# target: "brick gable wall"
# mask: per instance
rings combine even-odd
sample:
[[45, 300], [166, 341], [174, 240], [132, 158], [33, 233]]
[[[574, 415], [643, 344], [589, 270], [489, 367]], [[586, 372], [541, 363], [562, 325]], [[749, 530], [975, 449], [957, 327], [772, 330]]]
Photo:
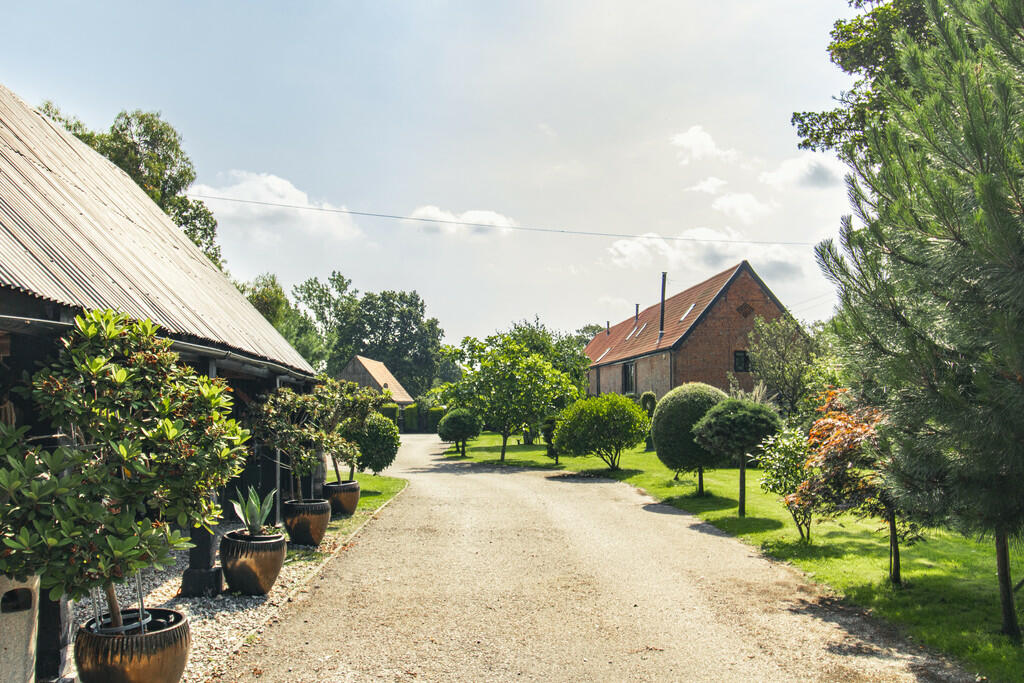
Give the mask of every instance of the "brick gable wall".
[[[781, 315], [783, 311], [749, 273], [744, 270], [737, 278], [720, 299], [712, 306], [707, 315], [693, 330], [678, 350], [674, 352], [672, 387], [694, 381], [704, 382], [728, 392], [728, 372], [733, 370], [734, 350], [747, 350], [747, 337], [757, 316], [773, 319]], [[734, 373], [741, 387], [748, 390], [754, 388], [751, 373]], [[744, 317], [738, 309], [747, 303], [752, 310]]]

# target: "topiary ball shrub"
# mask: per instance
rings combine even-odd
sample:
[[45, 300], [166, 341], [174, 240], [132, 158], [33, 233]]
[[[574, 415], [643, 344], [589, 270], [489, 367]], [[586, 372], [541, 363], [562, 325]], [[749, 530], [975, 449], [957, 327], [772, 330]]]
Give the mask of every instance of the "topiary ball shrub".
[[466, 456], [466, 441], [479, 435], [482, 426], [479, 418], [467, 409], [458, 408], [452, 410], [442, 417], [437, 426], [437, 432], [441, 440], [454, 443], [458, 449], [461, 444], [461, 455]]
[[369, 415], [363, 428], [354, 435], [360, 452], [358, 459], [358, 467], [360, 471], [369, 470], [377, 474], [391, 465], [394, 461], [400, 445], [400, 437], [398, 427], [390, 419], [376, 412]]
[[703, 470], [719, 463], [719, 456], [696, 443], [692, 431], [693, 426], [714, 406], [728, 397], [724, 392], [707, 384], [694, 382], [682, 385], [667, 393], [657, 404], [653, 414], [651, 431], [657, 456], [666, 467], [674, 471], [677, 480], [680, 472], [698, 471], [698, 495], [703, 495]]
[[647, 412], [648, 416], [652, 417], [657, 404], [657, 395], [652, 391], [645, 391], [640, 397], [639, 401], [641, 408]]

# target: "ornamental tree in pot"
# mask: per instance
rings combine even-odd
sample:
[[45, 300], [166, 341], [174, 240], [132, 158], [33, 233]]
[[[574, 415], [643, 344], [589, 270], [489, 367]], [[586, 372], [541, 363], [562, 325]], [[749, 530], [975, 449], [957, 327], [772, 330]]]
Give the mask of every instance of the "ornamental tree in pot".
[[317, 546], [325, 535], [330, 518], [331, 507], [326, 499], [304, 499], [301, 490], [301, 476], [312, 476], [322, 462], [323, 435], [317, 426], [316, 416], [319, 409], [317, 399], [313, 394], [300, 394], [287, 387], [280, 387], [267, 396], [259, 407], [255, 422], [257, 434], [265, 444], [289, 456], [291, 499], [284, 501], [282, 508], [282, 518], [291, 541], [298, 544]]
[[[356, 438], [365, 428], [368, 418], [379, 410], [386, 399], [384, 395], [369, 387], [363, 387], [353, 382], [343, 382], [322, 375], [313, 392], [318, 404], [314, 420], [321, 449], [330, 456], [337, 480], [324, 486], [333, 513], [353, 514], [360, 498], [360, 487], [354, 476], [360, 452]], [[348, 480], [342, 480], [339, 462], [349, 466]], [[392, 422], [396, 433], [398, 427]]]
[[[0, 422], [0, 595], [4, 595], [4, 612], [9, 612], [8, 597], [17, 615], [7, 614], [4, 618], [9, 629], [4, 631], [3, 653], [0, 657], [0, 680], [30, 680], [35, 668], [35, 654], [39, 575], [48, 565], [65, 560], [60, 556], [69, 540], [56, 537], [52, 531], [58, 524], [54, 505], [74, 490], [79, 479], [75, 473], [65, 471], [69, 456], [59, 448], [55, 453], [31, 447], [23, 440], [27, 427], [15, 428]], [[19, 619], [12, 628], [11, 619]]]
[[183, 528], [215, 525], [221, 512], [212, 495], [242, 469], [248, 432], [228, 417], [232, 406], [230, 390], [223, 382], [197, 374], [170, 350], [170, 340], [157, 338], [157, 326], [149, 321], [131, 321], [126, 316], [109, 311], [86, 313], [78, 317], [56, 360], [32, 376], [31, 391], [43, 417], [48, 418], [70, 444], [47, 462], [51, 477], [70, 477], [73, 487], [53, 503], [46, 544], [61, 550], [42, 572], [41, 582], [54, 598], [63, 594], [78, 600], [98, 589], [106, 596], [107, 613], [88, 620], [76, 633], [75, 658], [81, 681], [178, 681], [185, 667], [190, 642], [187, 619], [178, 611], [158, 609], [122, 611], [114, 587], [146, 567], [159, 567], [170, 559], [171, 551], [191, 546], [172, 523]]

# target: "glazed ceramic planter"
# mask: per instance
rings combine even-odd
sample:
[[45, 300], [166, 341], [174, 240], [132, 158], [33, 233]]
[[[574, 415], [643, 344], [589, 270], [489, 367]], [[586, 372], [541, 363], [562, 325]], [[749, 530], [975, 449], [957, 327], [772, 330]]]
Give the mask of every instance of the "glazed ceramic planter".
[[286, 556], [287, 544], [284, 534], [262, 535], [249, 535], [243, 530], [236, 530], [228, 533], [222, 538], [219, 546], [220, 560], [224, 578], [231, 592], [238, 592], [249, 595], [264, 595], [269, 592], [280, 572]]
[[360, 497], [360, 486], [358, 481], [352, 480], [339, 483], [332, 483], [324, 484], [323, 489], [331, 505], [331, 510], [333, 514], [346, 514], [350, 515], [354, 513], [357, 507]]
[[322, 499], [312, 499], [310, 500], [290, 500], [285, 502], [282, 508], [282, 516], [290, 541], [295, 544], [317, 546], [325, 535], [331, 514], [331, 507], [329, 501]]
[[75, 638], [75, 662], [81, 683], [178, 683], [183, 675], [191, 644], [188, 620], [181, 612], [160, 608], [147, 608], [146, 613], [150, 618], [144, 634], [137, 630], [138, 612], [130, 609], [121, 611], [125, 626], [136, 626], [136, 631], [117, 634], [94, 631], [95, 617], [79, 628]]

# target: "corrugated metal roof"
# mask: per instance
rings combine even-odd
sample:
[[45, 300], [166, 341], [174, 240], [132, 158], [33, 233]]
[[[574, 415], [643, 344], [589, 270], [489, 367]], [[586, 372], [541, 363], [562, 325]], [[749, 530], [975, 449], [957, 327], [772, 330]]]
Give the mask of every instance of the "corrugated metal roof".
[[750, 269], [748, 262], [744, 261], [724, 271], [665, 300], [665, 335], [659, 335], [660, 313], [660, 302], [641, 311], [637, 317], [627, 319], [599, 333], [589, 342], [584, 351], [591, 361], [591, 366], [604, 365], [671, 348], [687, 334], [722, 290], [743, 267]]
[[196, 337], [311, 374], [314, 370], [150, 198], [116, 165], [34, 110], [0, 84], [0, 285], [68, 306], [90, 309], [115, 309], [138, 319], [149, 318], [170, 334]]

